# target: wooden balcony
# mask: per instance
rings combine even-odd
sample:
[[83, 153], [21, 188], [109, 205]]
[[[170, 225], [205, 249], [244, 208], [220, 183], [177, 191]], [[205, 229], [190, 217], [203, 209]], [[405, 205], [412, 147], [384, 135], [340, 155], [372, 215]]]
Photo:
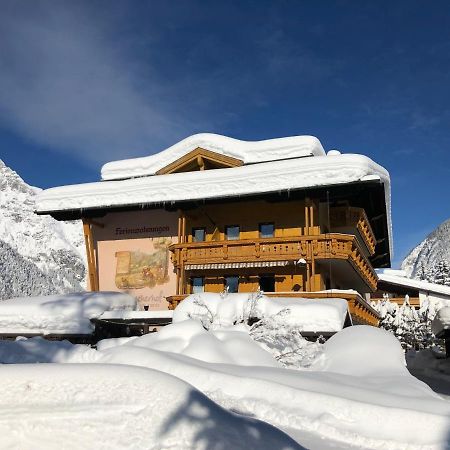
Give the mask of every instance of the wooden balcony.
[[330, 225], [332, 230], [348, 228], [347, 229], [353, 228], [357, 229], [370, 255], [375, 254], [376, 239], [368, 218], [363, 208], [349, 207], [332, 207], [330, 210]]
[[[379, 323], [380, 317], [377, 311], [358, 293], [333, 291], [326, 291], [324, 292], [268, 292], [263, 294], [269, 297], [285, 297], [298, 298], [300, 302], [302, 298], [314, 299], [337, 298], [342, 298], [347, 301], [350, 314], [352, 318], [353, 324], [364, 324], [378, 327]], [[178, 304], [187, 297], [187, 294], [167, 297], [169, 304], [169, 309], [175, 309]]]
[[302, 258], [309, 262], [331, 259], [348, 261], [372, 291], [376, 290], [378, 278], [370, 263], [362, 251], [357, 238], [352, 235], [331, 233], [313, 236], [303, 236], [246, 240], [231, 240], [175, 244], [168, 248], [172, 251], [172, 259], [174, 266], [177, 270], [210, 269], [215, 269], [237, 267], [262, 267], [264, 262], [268, 267], [273, 263], [277, 265], [283, 265], [292, 264]]

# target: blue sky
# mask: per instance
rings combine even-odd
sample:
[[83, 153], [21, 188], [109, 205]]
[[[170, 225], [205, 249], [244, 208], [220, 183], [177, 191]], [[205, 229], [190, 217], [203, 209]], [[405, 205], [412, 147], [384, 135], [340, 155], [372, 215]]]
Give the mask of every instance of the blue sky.
[[247, 140], [306, 134], [317, 135], [326, 150], [337, 148], [346, 153], [364, 153], [389, 170], [392, 181], [395, 263], [449, 215], [448, 184], [450, 173], [450, 6], [448, 2], [385, 1], [225, 1], [221, 2], [191, 1], [85, 1], [27, 1], [3, 0], [0, 18], [0, 157], [30, 184], [45, 187], [99, 180], [100, 166], [107, 161], [152, 154], [196, 132], [213, 132]]

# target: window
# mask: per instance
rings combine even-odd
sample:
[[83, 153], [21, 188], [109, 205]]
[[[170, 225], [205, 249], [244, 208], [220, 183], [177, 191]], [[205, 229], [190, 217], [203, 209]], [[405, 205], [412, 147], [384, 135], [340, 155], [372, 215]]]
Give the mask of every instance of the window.
[[259, 237], [262, 238], [269, 238], [274, 237], [274, 223], [260, 223], [259, 226]]
[[204, 228], [193, 228], [192, 230], [192, 234], [193, 242], [200, 242], [205, 241], [206, 231], [206, 229]]
[[236, 293], [238, 292], [239, 284], [239, 277], [237, 276], [226, 276], [225, 279], [225, 289], [230, 293]]
[[259, 286], [261, 291], [266, 292], [275, 292], [275, 276], [273, 275], [261, 275], [259, 278]]
[[204, 278], [202, 277], [192, 277], [191, 280], [192, 292], [193, 294], [200, 293], [204, 292]]
[[239, 240], [240, 236], [240, 229], [238, 225], [233, 225], [231, 226], [226, 226], [225, 229], [226, 239], [229, 240]]

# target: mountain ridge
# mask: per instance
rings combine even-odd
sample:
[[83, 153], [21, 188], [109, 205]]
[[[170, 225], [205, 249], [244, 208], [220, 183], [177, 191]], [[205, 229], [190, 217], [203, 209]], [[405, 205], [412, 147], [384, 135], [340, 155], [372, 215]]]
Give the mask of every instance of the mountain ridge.
[[409, 277], [414, 278], [421, 279], [440, 284], [450, 285], [450, 219], [447, 219], [428, 235], [425, 239], [412, 249], [402, 262], [401, 267]]
[[80, 291], [86, 289], [86, 265], [84, 253], [84, 243], [81, 222], [59, 222], [49, 216], [39, 216], [34, 213], [35, 197], [42, 190], [29, 185], [0, 159], [0, 299], [11, 298], [11, 296], [53, 294]]

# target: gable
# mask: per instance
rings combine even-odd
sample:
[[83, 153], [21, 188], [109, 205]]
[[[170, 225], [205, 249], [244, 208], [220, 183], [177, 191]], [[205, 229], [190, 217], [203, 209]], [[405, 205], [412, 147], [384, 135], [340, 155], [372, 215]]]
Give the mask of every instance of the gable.
[[197, 171], [204, 170], [224, 168], [237, 167], [243, 165], [244, 162], [240, 159], [220, 154], [212, 151], [198, 147], [185, 155], [157, 171], [156, 175]]

